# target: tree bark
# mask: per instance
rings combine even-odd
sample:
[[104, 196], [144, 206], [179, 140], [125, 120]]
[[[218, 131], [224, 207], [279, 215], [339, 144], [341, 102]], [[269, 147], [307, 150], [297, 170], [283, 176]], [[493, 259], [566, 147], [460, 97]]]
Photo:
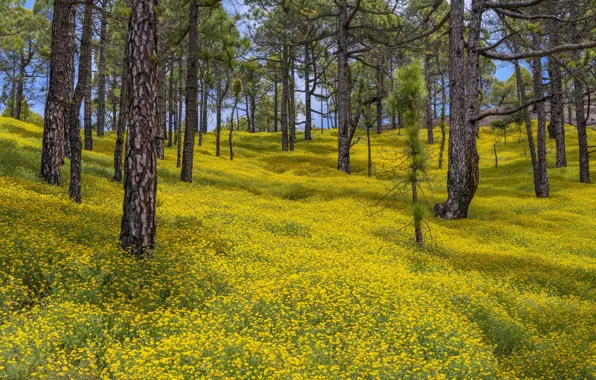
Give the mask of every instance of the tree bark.
[[120, 93], [119, 117], [118, 120], [116, 141], [114, 153], [114, 175], [112, 179], [115, 182], [121, 182], [123, 177], [122, 158], [124, 143], [124, 134], [127, 128], [128, 116], [128, 109], [130, 93], [129, 78], [129, 51], [128, 53], [129, 46], [127, 42], [124, 51], [123, 68]]
[[283, 51], [281, 60], [282, 82], [282, 91], [281, 114], [282, 144], [282, 151], [289, 151], [288, 121], [288, 103], [289, 98], [288, 67], [288, 62], [289, 48], [287, 45], [283, 45]]
[[[579, 154], [579, 161], [580, 183], [590, 183], [589, 153], [585, 112], [584, 103], [584, 86], [582, 80], [582, 70], [575, 70], [574, 87], [574, 94], [575, 108], [576, 124], [578, 136]], [[579, 39], [577, 27], [577, 23], [573, 22], [571, 25], [572, 45], [579, 43]], [[577, 49], [572, 55], [576, 65], [580, 65], [581, 54]], [[577, 14], [577, 3], [572, 6], [572, 19]]]
[[432, 56], [429, 54], [425, 56], [424, 67], [425, 80], [426, 84], [427, 96], [427, 100], [425, 105], [426, 109], [425, 122], [425, 126], [427, 130], [427, 140], [428, 144], [434, 144], [433, 125], [433, 113], [432, 106], [433, 100], [432, 89], [431, 62]]
[[81, 203], [81, 147], [80, 124], [80, 108], [90, 86], [91, 59], [92, 47], [91, 48], [93, 33], [92, 29], [93, 17], [93, 5], [92, 0], [86, 0], [84, 9], [83, 30], [82, 30], [77, 83], [69, 110], [70, 146], [71, 150], [70, 159], [70, 179], [69, 194], [71, 199], [77, 203]]
[[349, 122], [349, 111], [348, 107], [349, 103], [348, 63], [348, 38], [347, 34], [348, 12], [347, 0], [339, 0], [339, 6], [338, 29], [337, 37], [338, 49], [337, 55], [338, 71], [338, 81], [336, 97], [336, 103], [338, 130], [338, 169], [348, 174], [351, 172], [350, 159], [351, 136]]
[[311, 100], [312, 92], [310, 86], [310, 58], [309, 45], [305, 43], [304, 47], [305, 51], [304, 58], [305, 56], [304, 70], [305, 80], [304, 78], [305, 86], [305, 134], [304, 136], [305, 140], [312, 140], [311, 132], [312, 130], [312, 121], [311, 104]]
[[377, 134], [381, 134], [383, 125], [383, 106], [382, 102], [383, 82], [383, 74], [382, 63], [380, 62], [378, 66], [376, 70], [377, 79], [376, 77], [377, 85], [377, 89], [376, 94], [378, 99], [376, 104], [377, 118]]
[[[536, 103], [537, 121], [538, 126], [537, 133], [537, 175], [535, 175], [535, 192], [537, 197], [541, 198], [545, 198], [549, 196], [549, 185], [547, 169], [546, 146], [547, 133], [546, 126], [546, 116], [543, 102]], [[542, 98], [544, 94], [543, 83], [541, 58], [532, 58], [533, 83], [534, 97], [536, 99]], [[539, 37], [534, 33], [533, 38], [535, 46], [539, 46]]]
[[120, 237], [122, 248], [131, 251], [140, 259], [148, 250], [154, 247], [156, 228], [156, 201], [157, 179], [156, 167], [157, 161], [156, 152], [157, 124], [156, 126], [158, 66], [154, 58], [157, 53], [157, 0], [132, 0], [131, 15], [128, 38], [130, 94], [128, 112], [129, 130], [125, 163], [126, 167], [124, 186], [123, 216]]
[[105, 129], [105, 117], [106, 113], [105, 109], [106, 91], [106, 45], [108, 44], [107, 39], [107, 9], [108, 0], [102, 0], [101, 4], [102, 10], [100, 17], [99, 53], [98, 72], [98, 105], [97, 114], [96, 133], [98, 137], [103, 137]]
[[197, 24], [198, 20], [198, 0], [191, 0], [190, 5], [189, 26], [188, 37], [189, 35], [188, 56], [187, 76], [186, 91], [186, 121], [184, 137], [184, 146], [181, 175], [182, 182], [192, 182], [193, 170], [194, 138], [195, 133], [198, 122], [198, 90], [197, 86], [198, 74], [198, 54], [197, 50], [198, 36]]
[[277, 133], [279, 129], [278, 124], [278, 83], [276, 79], [274, 82], [274, 132]]
[[72, 97], [74, 76], [75, 26], [76, 3], [72, 0], [55, 0], [52, 25], [52, 33], [50, 67], [49, 89], [45, 107], [44, 128], [42, 147], [41, 178], [50, 185], [60, 185], [60, 167], [64, 162], [64, 152], [65, 132], [67, 128], [67, 114], [70, 101]]
[[445, 203], [436, 205], [434, 210], [435, 214], [445, 219], [459, 219], [468, 217], [468, 210], [477, 188], [479, 178], [476, 139], [477, 126], [474, 118], [478, 112], [478, 82], [479, 59], [478, 54], [482, 13], [480, 1], [473, 0], [468, 41], [469, 50], [467, 63], [464, 52], [464, 0], [452, 0], [450, 14], [450, 65], [449, 69], [450, 87], [450, 128], [448, 174], [448, 198]]
[[166, 59], [165, 55], [166, 47], [163, 42], [163, 38], [162, 37], [165, 32], [162, 25], [159, 25], [158, 48], [158, 62], [159, 66], [158, 71], [158, 81], [157, 92], [158, 96], [157, 105], [157, 119], [156, 121], [158, 130], [157, 131], [157, 157], [163, 160], [165, 157], [165, 150], [164, 146], [167, 135], [167, 117], [166, 76], [167, 73], [166, 68]]
[[177, 168], [181, 168], [182, 152], [182, 120], [183, 98], [183, 85], [182, 81], [183, 75], [183, 60], [180, 56], [179, 65], [178, 88], [178, 105], [176, 123], [176, 133], [177, 155]]
[[170, 149], [173, 145], [173, 138], [175, 118], [176, 109], [175, 104], [174, 89], [175, 85], [174, 80], [174, 61], [172, 61], [170, 68], [169, 82], [168, 99], [169, 122], [168, 141], [168, 146]]
[[92, 105], [91, 78], [92, 74], [90, 67], [87, 74], [87, 85], [85, 90], [84, 105], [84, 149], [90, 151], [93, 149], [93, 136], [92, 113], [93, 112]]
[[[567, 167], [565, 139], [564, 120], [564, 110], [563, 89], [561, 69], [556, 61], [556, 57], [549, 57], [548, 64], [548, 68], [550, 83], [550, 92], [552, 96], [550, 104], [551, 108], [551, 117], [549, 131], [552, 131], [556, 142], [556, 168]], [[560, 43], [559, 33], [557, 23], [553, 20], [546, 20], [547, 26], [550, 31], [549, 40], [551, 47], [557, 47]], [[556, 5], [554, 0], [549, 0], [548, 7], [550, 14], [557, 14]]]
[[295, 151], [296, 131], [296, 93], [295, 70], [295, 58], [293, 49], [291, 49], [290, 58], [290, 82], [289, 105], [289, 109], [288, 113], [289, 117], [289, 151]]

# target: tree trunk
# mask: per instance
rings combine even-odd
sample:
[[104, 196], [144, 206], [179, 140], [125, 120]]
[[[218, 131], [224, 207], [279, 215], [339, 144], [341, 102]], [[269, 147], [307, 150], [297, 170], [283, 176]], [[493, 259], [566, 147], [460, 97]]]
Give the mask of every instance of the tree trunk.
[[281, 60], [282, 82], [282, 91], [281, 114], [282, 142], [282, 151], [289, 151], [288, 121], [288, 103], [289, 98], [288, 67], [288, 62], [289, 48], [287, 45], [283, 45], [283, 52]]
[[[581, 69], [575, 71], [574, 86], [575, 113], [576, 117], [576, 124], [578, 136], [579, 154], [580, 183], [590, 183], [589, 152], [587, 134], [587, 129], [584, 104], [584, 87], [582, 75], [583, 73]], [[571, 26], [572, 37], [571, 39], [573, 44], [579, 43], [579, 40], [577, 28], [577, 23], [573, 22]], [[581, 66], [581, 56], [579, 51], [574, 51], [573, 56], [576, 66]], [[577, 12], [577, 3], [572, 6], [572, 18], [576, 16]]]
[[336, 103], [338, 130], [338, 169], [348, 174], [351, 172], [350, 159], [351, 136], [349, 122], [349, 111], [348, 107], [349, 103], [348, 63], [348, 38], [347, 33], [348, 11], [347, 0], [340, 0], [339, 4], [338, 43], [338, 51], [337, 55], [338, 69], [338, 81], [336, 97]]
[[[538, 174], [536, 178], [535, 189], [536, 196], [540, 198], [544, 198], [549, 196], [549, 185], [547, 169], [546, 146], [547, 131], [546, 130], [546, 117], [543, 102], [538, 102], [536, 106], [538, 128], [537, 133], [537, 168]], [[533, 81], [534, 99], [541, 99], [544, 95], [541, 58], [534, 58], [532, 61]], [[539, 40], [537, 35], [533, 36], [535, 46], [539, 46]]]
[[221, 152], [221, 142], [220, 138], [221, 134], [221, 126], [222, 110], [222, 106], [224, 95], [223, 97], [221, 86], [221, 82], [218, 85], [217, 91], [216, 114], [216, 156], [220, 158]]
[[377, 67], [376, 71], [377, 79], [376, 77], [377, 85], [377, 89], [376, 94], [378, 98], [376, 105], [377, 115], [377, 134], [381, 134], [383, 125], [383, 108], [382, 101], [383, 83], [383, 76], [382, 63], [379, 63], [379, 67]]
[[183, 85], [182, 81], [183, 73], [183, 60], [180, 56], [179, 65], [178, 88], [178, 105], [176, 123], [176, 133], [177, 155], [177, 168], [181, 168], [182, 152], [182, 120], [183, 98]]
[[201, 112], [201, 125], [200, 125], [203, 135], [207, 134], [208, 128], [208, 106], [209, 92], [209, 88], [206, 81], [204, 80], [203, 79], [203, 84], [204, 86], [202, 90], [203, 94], [201, 101], [202, 101]]
[[426, 55], [424, 63], [424, 70], [426, 86], [427, 94], [427, 100], [425, 105], [426, 109], [425, 122], [425, 126], [427, 130], [427, 140], [428, 144], [434, 144], [433, 127], [433, 114], [432, 105], [433, 101], [432, 90], [431, 65], [431, 60], [432, 56], [430, 55]]
[[291, 49], [290, 60], [290, 69], [291, 71], [289, 81], [290, 79], [289, 107], [288, 116], [289, 114], [289, 151], [295, 151], [296, 131], [296, 93], [295, 70], [295, 58], [293, 49]]
[[172, 61], [170, 68], [169, 82], [168, 99], [168, 104], [169, 118], [168, 125], [169, 129], [168, 134], [168, 146], [170, 149], [173, 145], [173, 138], [175, 118], [176, 107], [175, 106], [174, 89], [175, 85], [174, 80], [174, 61]]
[[125, 46], [120, 94], [119, 116], [118, 120], [116, 141], [114, 153], [114, 175], [112, 179], [115, 182], [121, 182], [123, 177], [122, 160], [122, 155], [124, 143], [124, 134], [127, 128], [129, 99], [130, 95], [129, 76], [129, 54], [128, 50], [129, 46], [127, 42]]
[[278, 83], [276, 79], [274, 82], [274, 132], [277, 133], [279, 128], [278, 127]]
[[250, 109], [251, 117], [250, 119], [252, 124], [251, 129], [253, 133], [257, 132], [256, 123], [256, 102], [255, 95], [252, 93], [249, 94], [250, 105]]
[[22, 110], [24, 87], [24, 80], [26, 73], [25, 71], [26, 67], [26, 60], [24, 54], [21, 52], [20, 56], [19, 73], [17, 80], [16, 98], [15, 117], [17, 120], [21, 120], [22, 114]]
[[482, 11], [479, 0], [473, 0], [468, 38], [469, 53], [467, 62], [464, 51], [464, 0], [452, 0], [450, 12], [450, 66], [449, 70], [450, 86], [450, 132], [447, 188], [448, 186], [448, 198], [445, 203], [435, 205], [435, 214], [445, 219], [459, 219], [468, 217], [468, 209], [476, 191], [479, 179], [478, 164], [478, 156], [476, 142], [477, 124], [474, 120], [478, 113], [479, 42]]
[[193, 170], [194, 136], [198, 120], [198, 91], [197, 87], [198, 65], [198, 53], [197, 49], [198, 35], [197, 25], [198, 19], [198, 0], [191, 0], [190, 4], [189, 27], [188, 34], [189, 38], [186, 92], [186, 121], [184, 137], [184, 146], [181, 176], [182, 182], [192, 182]]
[[44, 181], [51, 185], [60, 185], [60, 167], [64, 162], [64, 151], [65, 133], [68, 123], [67, 114], [73, 90], [74, 72], [75, 24], [76, 4], [70, 0], [55, 0], [52, 25], [52, 33], [49, 86], [45, 109], [43, 142], [42, 147], [41, 176]]
[[233, 148], [233, 144], [234, 118], [234, 113], [236, 110], [238, 102], [238, 98], [239, 97], [235, 96], [234, 105], [231, 114], [230, 118], [229, 139], [228, 137], [229, 143], [229, 148], [230, 160], [232, 161], [234, 157]]
[[93, 33], [92, 29], [93, 17], [93, 5], [92, 0], [86, 0], [84, 11], [83, 27], [81, 39], [77, 84], [69, 110], [70, 145], [71, 149], [70, 160], [70, 183], [69, 190], [70, 198], [77, 203], [81, 203], [81, 147], [80, 124], [80, 108], [90, 86], [91, 60], [91, 48]]
[[305, 134], [304, 136], [305, 140], [312, 140], [311, 132], [312, 128], [311, 98], [312, 92], [310, 86], [310, 60], [309, 45], [306, 43], [304, 47], [305, 51], [305, 56], [304, 70], [305, 80], [304, 78], [305, 86]]
[[[567, 167], [564, 122], [564, 110], [563, 87], [562, 82], [561, 69], [559, 65], [556, 61], [556, 56], [551, 56], [548, 61], [548, 68], [550, 83], [550, 92], [552, 96], [550, 103], [551, 107], [551, 117], [549, 131], [552, 131], [556, 140], [556, 168]], [[547, 25], [550, 32], [549, 38], [551, 47], [555, 47], [560, 45], [560, 41], [557, 23], [553, 20], [547, 20]], [[549, 0], [549, 14], [556, 14], [556, 5], [554, 0]]]
[[[93, 111], [92, 106], [92, 97], [91, 87], [92, 72], [90, 66], [87, 75], [87, 84], [85, 89], [84, 104], [84, 146], [85, 150], [91, 151], [93, 148], [93, 136], [92, 113]], [[91, 65], [91, 63], [88, 64]]]
[[158, 70], [157, 101], [157, 121], [156, 119], [157, 127], [157, 157], [163, 160], [165, 157], [165, 150], [164, 146], [167, 135], [167, 108], [166, 85], [166, 77], [167, 73], [166, 68], [166, 59], [165, 55], [166, 47], [163, 42], [163, 38], [162, 37], [165, 32], [163, 29], [163, 25], [158, 25], [158, 62], [159, 66]]
[[128, 112], [129, 130], [125, 163], [126, 167], [124, 189], [123, 213], [120, 238], [123, 249], [131, 251], [140, 259], [148, 249], [153, 249], [156, 230], [156, 201], [157, 179], [156, 167], [157, 163], [156, 150], [157, 128], [156, 122], [157, 106], [157, 97], [158, 65], [154, 58], [157, 53], [157, 0], [132, 0], [131, 15], [128, 38], [130, 94]]
[[443, 163], [444, 151], [446, 140], [446, 104], [447, 102], [446, 97], [446, 92], [445, 77], [442, 73], [441, 78], [441, 114], [440, 118], [441, 140], [439, 154], [439, 161], [438, 165], [439, 169], [443, 169]]
[[98, 74], [98, 102], [96, 132], [98, 137], [103, 137], [105, 129], [105, 119], [106, 81], [106, 45], [108, 44], [107, 37], [107, 9], [108, 0], [102, 0], [101, 4], [102, 10], [100, 16], [99, 51]]

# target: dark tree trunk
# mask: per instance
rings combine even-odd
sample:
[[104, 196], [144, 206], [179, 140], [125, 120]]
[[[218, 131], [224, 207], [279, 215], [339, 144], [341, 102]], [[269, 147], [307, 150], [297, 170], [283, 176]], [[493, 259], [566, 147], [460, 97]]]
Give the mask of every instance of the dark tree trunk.
[[209, 92], [209, 88], [206, 82], [207, 81], [203, 81], [204, 87], [202, 90], [203, 92], [203, 96], [201, 100], [202, 101], [201, 110], [201, 129], [204, 136], [207, 133], [208, 129], [208, 108]]
[[230, 123], [228, 140], [229, 144], [229, 148], [230, 160], [232, 161], [234, 157], [233, 148], [233, 141], [234, 121], [234, 114], [237, 108], [238, 101], [238, 97], [236, 96], [234, 100], [234, 104], [232, 110], [230, 118]]
[[252, 93], [249, 94], [250, 106], [250, 111], [251, 115], [250, 119], [252, 124], [251, 129], [253, 133], [257, 132], [256, 121], [256, 102], [255, 95]]
[[376, 70], [377, 91], [376, 94], [378, 99], [376, 104], [377, 118], [377, 134], [381, 134], [383, 126], [383, 113], [382, 94], [384, 90], [383, 78], [383, 74], [382, 63], [380, 63]]
[[348, 5], [346, 0], [340, 0], [339, 5], [338, 32], [338, 50], [337, 54], [338, 72], [338, 81], [336, 97], [336, 103], [338, 130], [338, 169], [349, 174], [351, 171], [350, 161], [351, 133], [349, 123], [349, 111], [348, 107], [349, 103], [348, 63], [348, 38], [347, 34], [348, 12]]
[[15, 103], [16, 89], [17, 63], [16, 58], [16, 54], [13, 54], [12, 63], [12, 76], [10, 77], [11, 87], [9, 95], [9, 101], [7, 105], [9, 109], [10, 118], [11, 117], [15, 118]]
[[434, 144], [433, 127], [433, 113], [432, 106], [433, 100], [432, 89], [431, 64], [432, 55], [426, 55], [424, 63], [424, 70], [425, 78], [427, 93], [426, 110], [425, 121], [425, 126], [427, 130], [427, 140], [428, 144]]
[[450, 12], [450, 69], [449, 73], [450, 83], [450, 132], [447, 188], [448, 186], [448, 198], [445, 203], [435, 205], [435, 214], [445, 219], [459, 219], [467, 217], [469, 206], [477, 189], [479, 177], [478, 164], [478, 156], [476, 143], [477, 123], [475, 119], [478, 113], [478, 88], [479, 54], [478, 54], [482, 13], [481, 5], [479, 0], [473, 0], [468, 38], [468, 58], [466, 62], [464, 50], [464, 0], [452, 0]]
[[167, 74], [166, 67], [166, 61], [165, 54], [166, 46], [164, 45], [162, 36], [165, 32], [160, 24], [159, 29], [160, 36], [158, 38], [158, 55], [159, 53], [158, 62], [159, 66], [158, 71], [158, 81], [157, 92], [158, 96], [157, 105], [157, 119], [156, 121], [158, 130], [157, 131], [157, 157], [163, 160], [165, 157], [164, 143], [167, 137], [167, 115], [166, 74]]
[[199, 135], [198, 142], [198, 146], [202, 146], [203, 142], [204, 128], [203, 124], [202, 111], [203, 104], [205, 97], [206, 81], [202, 80], [201, 83], [199, 99], [199, 107], [198, 114], [199, 124], [198, 129]]
[[129, 47], [128, 42], [125, 47], [123, 63], [123, 68], [120, 93], [119, 118], [118, 118], [116, 142], [114, 153], [114, 175], [112, 179], [115, 182], [121, 182], [123, 177], [122, 158], [124, 143], [124, 134], [127, 128], [129, 99], [130, 95], [129, 76], [129, 54], [128, 49]]
[[93, 136], [92, 113], [93, 112], [92, 105], [92, 97], [91, 87], [92, 72], [90, 66], [88, 71], [87, 69], [87, 84], [85, 89], [84, 104], [84, 146], [85, 150], [91, 151], [93, 148]]
[[182, 120], [183, 98], [183, 85], [182, 81], [183, 73], [183, 61], [182, 56], [179, 61], [178, 100], [178, 105], [176, 123], [176, 133], [177, 155], [177, 168], [181, 168], [182, 154]]
[[312, 140], [311, 134], [312, 126], [311, 100], [312, 92], [310, 86], [310, 60], [309, 45], [306, 43], [304, 47], [305, 51], [304, 75], [305, 77], [304, 81], [305, 83], [305, 134], [304, 136], [305, 140]]
[[[586, 119], [584, 104], [584, 87], [582, 75], [582, 70], [576, 70], [574, 81], [574, 93], [575, 107], [576, 125], [578, 134], [579, 156], [579, 161], [580, 183], [590, 183], [589, 154]], [[576, 22], [573, 22], [571, 26], [572, 37], [571, 39], [573, 44], [579, 43], [578, 31]], [[580, 51], [573, 51], [573, 58], [577, 66], [580, 65]], [[572, 7], [572, 17], [576, 17], [578, 4], [574, 4]]]
[[105, 129], [106, 109], [105, 105], [106, 97], [106, 45], [108, 44], [107, 37], [107, 9], [108, 0], [102, 0], [102, 11], [100, 15], [99, 51], [98, 74], [98, 101], [96, 132], [98, 137], [103, 137]]
[[175, 85], [174, 80], [174, 61], [172, 61], [170, 68], [169, 82], [168, 101], [169, 121], [168, 142], [168, 146], [170, 149], [173, 145], [173, 139], [175, 116], [176, 109], [175, 105], [174, 90]]
[[441, 114], [440, 118], [441, 140], [439, 154], [439, 160], [438, 165], [439, 169], [443, 169], [443, 163], [444, 151], [446, 140], [446, 108], [447, 100], [446, 93], [445, 76], [441, 74]]
[[45, 107], [44, 130], [42, 147], [41, 178], [50, 185], [60, 185], [60, 167], [64, 162], [65, 131], [68, 125], [68, 110], [73, 91], [74, 72], [75, 24], [76, 4], [71, 0], [55, 0], [52, 25], [52, 32], [49, 89]]
[[22, 108], [24, 88], [24, 80], [26, 73], [26, 60], [25, 55], [21, 52], [20, 56], [19, 73], [17, 80], [16, 99], [16, 104], [14, 116], [16, 119], [21, 120], [22, 116]]
[[278, 123], [278, 83], [276, 79], [274, 82], [274, 133], [278, 132], [279, 128]]
[[218, 86], [217, 91], [216, 114], [216, 155], [218, 158], [221, 154], [221, 139], [220, 141], [221, 133], [221, 126], [222, 110], [223, 96], [221, 86], [221, 82]]
[[[541, 181], [537, 155], [533, 136], [532, 125], [528, 109], [524, 109], [523, 111], [524, 120], [526, 127], [526, 132], [530, 153], [532, 165], [535, 191], [537, 196]], [[518, 61], [514, 61], [518, 96], [521, 105], [527, 102], [521, 69]]]
[[124, 188], [123, 215], [120, 238], [123, 249], [131, 251], [140, 259], [148, 249], [153, 249], [156, 230], [156, 201], [157, 179], [156, 167], [157, 163], [156, 150], [157, 128], [156, 124], [158, 67], [154, 58], [157, 53], [157, 0], [132, 0], [131, 15], [128, 38], [130, 94], [128, 111], [129, 133], [127, 140], [126, 165]]
[[[549, 127], [549, 132], [553, 132], [554, 137], [556, 140], [556, 168], [567, 167], [564, 122], [564, 111], [563, 88], [561, 72], [561, 68], [556, 61], [556, 55], [548, 59], [548, 68], [550, 83], [550, 92], [552, 96], [551, 101], [551, 119]], [[547, 25], [550, 32], [549, 38], [551, 47], [555, 47], [560, 45], [560, 41], [557, 23], [553, 20], [547, 20]], [[554, 0], [549, 0], [549, 14], [556, 14], [556, 5]]]
[[192, 182], [193, 170], [194, 137], [198, 120], [198, 90], [197, 86], [198, 66], [198, 54], [197, 50], [198, 34], [197, 26], [198, 18], [198, 0], [191, 0], [190, 6], [189, 25], [188, 37], [189, 35], [187, 76], [186, 91], [186, 121], [184, 137], [184, 146], [181, 176], [182, 182]]
[[289, 109], [288, 113], [289, 117], [289, 151], [295, 151], [296, 133], [296, 97], [295, 68], [295, 58], [293, 49], [291, 49], [290, 59], [291, 77], [289, 78], [290, 82], [289, 105]]
[[288, 120], [289, 87], [288, 78], [288, 62], [289, 48], [286, 44], [283, 47], [283, 52], [281, 60], [282, 84], [282, 91], [281, 114], [282, 144], [282, 151], [289, 151]]
[[[537, 121], [538, 126], [537, 133], [537, 176], [535, 176], [535, 192], [537, 197], [544, 198], [549, 196], [549, 185], [547, 169], [546, 146], [547, 133], [546, 128], [546, 116], [543, 102], [536, 103]], [[534, 99], [539, 99], [544, 96], [542, 70], [541, 58], [532, 58], [533, 83]], [[533, 35], [534, 46], [539, 47], [539, 39], [537, 35]]]
[[92, 29], [93, 17], [93, 5], [92, 0], [87, 0], [85, 4], [82, 35], [81, 40], [77, 83], [73, 98], [69, 110], [70, 145], [71, 149], [70, 160], [70, 183], [69, 190], [70, 198], [77, 203], [81, 203], [81, 147], [80, 124], [80, 109], [84, 98], [90, 85], [92, 42], [93, 33]]

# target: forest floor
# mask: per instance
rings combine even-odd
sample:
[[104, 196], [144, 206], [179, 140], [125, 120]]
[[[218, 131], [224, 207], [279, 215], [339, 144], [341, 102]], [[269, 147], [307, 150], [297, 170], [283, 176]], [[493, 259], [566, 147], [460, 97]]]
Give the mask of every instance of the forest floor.
[[[0, 379], [54, 378], [93, 379], [291, 378], [295, 379], [364, 378], [551, 378], [580, 379], [596, 377], [596, 188], [578, 182], [576, 136], [569, 127], [567, 136], [569, 168], [554, 169], [554, 141], [549, 141], [550, 199], [535, 199], [529, 155], [524, 135], [511, 129], [506, 143], [487, 127], [480, 132], [481, 182], [467, 220], [443, 221], [428, 217], [427, 249], [414, 248], [408, 196], [383, 198], [394, 182], [381, 173], [397, 161], [392, 156], [404, 140], [393, 131], [371, 136], [376, 179], [366, 177], [366, 137], [353, 147], [352, 176], [336, 171], [336, 133], [315, 131], [313, 141], [304, 142], [299, 134], [295, 152], [280, 152], [280, 135], [235, 133], [236, 160], [229, 162], [226, 131], [221, 158], [215, 157], [213, 133], [196, 152], [193, 184], [180, 183], [175, 148], [167, 148], [165, 162], [159, 162], [157, 247], [152, 257], [140, 263], [117, 248], [123, 197], [121, 184], [111, 182], [114, 135], [94, 139], [94, 151], [83, 154], [82, 206], [68, 200], [68, 164], [63, 172], [63, 187], [45, 186], [38, 178], [42, 128], [0, 117]], [[425, 194], [430, 203], [444, 200], [446, 171], [437, 169], [438, 142], [432, 146], [432, 179]], [[499, 166], [494, 166], [493, 145], [498, 140]]]

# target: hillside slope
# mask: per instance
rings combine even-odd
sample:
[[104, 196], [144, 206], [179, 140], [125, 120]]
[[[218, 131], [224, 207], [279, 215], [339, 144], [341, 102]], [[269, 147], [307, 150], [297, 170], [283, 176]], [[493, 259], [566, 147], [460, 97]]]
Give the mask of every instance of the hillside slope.
[[[483, 129], [480, 139], [481, 171], [480, 187], [468, 220], [447, 222], [429, 218], [433, 245], [423, 252], [412, 247], [407, 201], [397, 198], [377, 205], [391, 186], [390, 181], [366, 177], [366, 144], [362, 141], [354, 146], [353, 176], [335, 171], [336, 133], [315, 131], [313, 142], [297, 142], [297, 152], [281, 153], [277, 134], [235, 135], [235, 161], [229, 162], [225, 143], [222, 158], [215, 157], [213, 135], [196, 151], [194, 184], [180, 184], [174, 149], [167, 149], [165, 162], [159, 162], [157, 250], [151, 258], [140, 263], [117, 249], [122, 203], [122, 185], [111, 182], [114, 135], [94, 140], [95, 152], [83, 152], [82, 206], [69, 201], [67, 186], [53, 188], [38, 180], [42, 128], [0, 117], [0, 378], [119, 378], [123, 379], [272, 378], [594, 378], [596, 373], [596, 187], [578, 184], [575, 135], [568, 131], [569, 169], [549, 169], [552, 192], [551, 199], [535, 199], [528, 153], [520, 133], [511, 131], [507, 144], [499, 143], [499, 168], [494, 167], [492, 131]], [[388, 156], [401, 139], [394, 131], [372, 136], [375, 165], [392, 163]], [[435, 170], [429, 202], [444, 199], [445, 170]], [[553, 141], [549, 141], [549, 163], [554, 162]]]

